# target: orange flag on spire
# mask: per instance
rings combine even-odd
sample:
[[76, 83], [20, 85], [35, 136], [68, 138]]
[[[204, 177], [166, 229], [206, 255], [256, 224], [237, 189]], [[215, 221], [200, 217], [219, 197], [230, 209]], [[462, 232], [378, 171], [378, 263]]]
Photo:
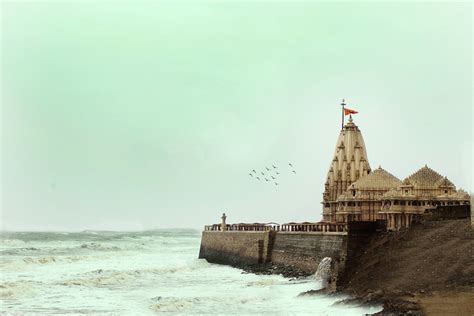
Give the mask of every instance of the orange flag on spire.
[[352, 114], [356, 114], [359, 112], [351, 109], [349, 109], [344, 107], [344, 115], [346, 116]]

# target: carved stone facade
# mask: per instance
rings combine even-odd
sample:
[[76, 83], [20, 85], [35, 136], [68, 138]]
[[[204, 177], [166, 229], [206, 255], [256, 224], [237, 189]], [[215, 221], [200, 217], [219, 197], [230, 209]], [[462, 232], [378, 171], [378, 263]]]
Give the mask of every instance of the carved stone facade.
[[409, 227], [414, 215], [421, 214], [427, 209], [447, 205], [468, 205], [470, 197], [464, 190], [456, 190], [455, 185], [449, 180], [426, 166], [420, 169], [402, 181], [380, 167], [371, 173], [362, 134], [351, 118], [341, 131], [337, 141], [335, 153], [329, 169], [323, 197], [323, 221], [328, 222], [346, 223], [350, 221], [367, 221], [386, 220], [388, 229], [393, 230]]
[[423, 213], [426, 209], [449, 205], [466, 205], [470, 204], [470, 197], [468, 193], [462, 190], [457, 190], [454, 184], [446, 177], [444, 177], [426, 165], [402, 181], [401, 185], [387, 192], [381, 199], [382, 207], [380, 214], [382, 218], [387, 220], [388, 229], [395, 230], [409, 226], [414, 215]]

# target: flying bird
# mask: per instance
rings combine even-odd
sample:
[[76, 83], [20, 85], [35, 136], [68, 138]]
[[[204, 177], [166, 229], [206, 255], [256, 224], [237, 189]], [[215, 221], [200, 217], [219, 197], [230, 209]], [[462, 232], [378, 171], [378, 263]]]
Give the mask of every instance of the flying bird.
[[275, 182], [274, 181], [275, 185], [279, 185], [279, 183]]
[[294, 166], [290, 163], [289, 162], [289, 166], [293, 167]]
[[268, 181], [266, 182], [271, 181], [269, 179], [265, 178], [265, 181]]
[[256, 173], [256, 172], [253, 168], [252, 172]]
[[265, 175], [265, 173], [263, 172], [260, 173], [263, 175]]
[[272, 176], [271, 175], [272, 179], [276, 179], [276, 178]]
[[256, 177], [256, 179], [260, 180], [260, 177]]
[[274, 165], [272, 165], [274, 169], [278, 168]]
[[253, 174], [251, 173], [248, 174], [252, 177], [253, 177]]
[[277, 170], [276, 173], [276, 174], [280, 174]]
[[269, 171], [271, 170], [267, 167], [265, 167], [267, 171]]
[[295, 174], [296, 174], [296, 171], [295, 170], [291, 171]]

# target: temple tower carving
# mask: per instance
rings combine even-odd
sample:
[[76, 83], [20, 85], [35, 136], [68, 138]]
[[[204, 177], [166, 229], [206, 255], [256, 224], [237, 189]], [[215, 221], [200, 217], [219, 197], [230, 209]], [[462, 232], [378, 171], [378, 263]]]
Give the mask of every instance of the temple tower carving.
[[343, 126], [336, 143], [336, 148], [330, 165], [325, 184], [325, 189], [323, 195], [323, 221], [336, 222], [337, 198], [346, 191], [350, 185], [359, 179], [367, 175], [371, 172], [364, 141], [361, 131], [354, 123], [351, 116], [348, 123]]

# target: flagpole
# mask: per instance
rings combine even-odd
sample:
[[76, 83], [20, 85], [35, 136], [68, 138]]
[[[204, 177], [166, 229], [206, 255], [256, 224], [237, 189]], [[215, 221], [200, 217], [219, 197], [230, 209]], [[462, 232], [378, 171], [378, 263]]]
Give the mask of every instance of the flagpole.
[[340, 110], [342, 111], [341, 114], [341, 129], [345, 128], [344, 127], [344, 107], [346, 104], [345, 105], [345, 101], [343, 98], [341, 105], [342, 109]]

